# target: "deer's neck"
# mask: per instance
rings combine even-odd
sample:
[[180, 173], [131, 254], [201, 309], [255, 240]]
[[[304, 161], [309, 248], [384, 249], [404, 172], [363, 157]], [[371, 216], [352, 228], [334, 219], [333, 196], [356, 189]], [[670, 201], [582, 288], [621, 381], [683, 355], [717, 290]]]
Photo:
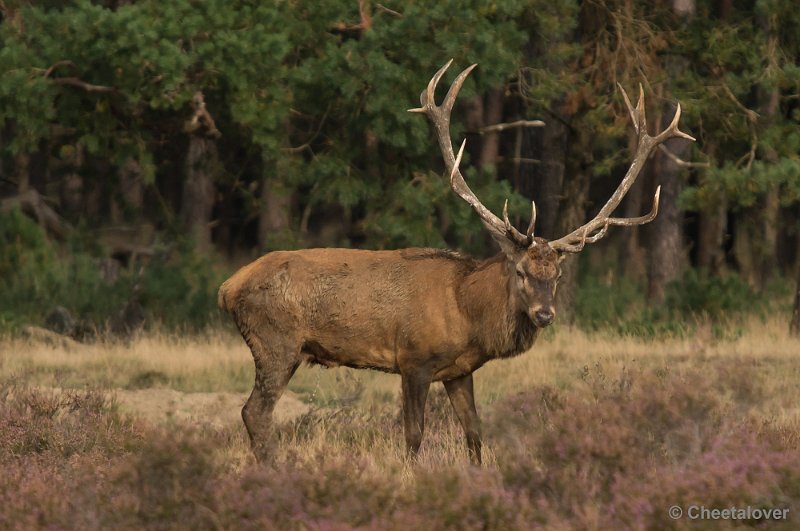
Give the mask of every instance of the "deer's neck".
[[512, 296], [513, 272], [510, 271], [505, 257], [501, 254], [487, 260], [465, 275], [460, 291], [460, 304], [472, 321], [473, 341], [491, 358], [515, 356], [531, 348], [537, 337], [539, 330], [525, 313], [521, 312]]

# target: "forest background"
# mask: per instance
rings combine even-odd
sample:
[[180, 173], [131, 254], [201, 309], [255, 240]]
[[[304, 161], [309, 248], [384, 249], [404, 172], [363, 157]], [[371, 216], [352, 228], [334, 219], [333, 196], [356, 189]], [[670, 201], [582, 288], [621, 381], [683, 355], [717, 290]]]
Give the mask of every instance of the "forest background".
[[606, 239], [567, 261], [559, 295], [560, 323], [646, 336], [686, 334], [705, 321], [722, 333], [743, 316], [781, 312], [796, 332], [800, 325], [800, 97], [800, 14], [792, 0], [622, 0], [394, 1], [258, 2], [209, 0], [36, 2], [0, 1], [0, 332], [43, 323], [61, 305], [91, 333], [142, 326], [186, 330], [217, 324], [216, 288], [236, 267], [269, 250], [329, 246], [378, 249], [423, 246], [456, 248], [484, 257], [496, 252], [476, 216], [449, 188], [434, 135], [425, 119], [408, 112], [434, 72], [452, 57], [456, 61], [443, 86], [462, 68], [477, 62], [454, 111], [454, 140], [468, 139], [463, 172], [479, 198], [496, 213], [506, 198], [517, 226], [527, 225], [530, 198], [539, 206], [538, 236], [558, 238], [590, 218], [606, 201], [629, 164], [635, 139], [617, 83], [634, 95], [640, 82], [646, 94], [651, 132], [671, 119], [678, 101], [683, 107], [682, 128], [698, 139], [691, 145], [677, 139], [656, 152], [620, 208], [620, 215], [636, 216], [649, 211], [655, 186], [662, 186], [660, 216], [646, 227], [615, 229]]

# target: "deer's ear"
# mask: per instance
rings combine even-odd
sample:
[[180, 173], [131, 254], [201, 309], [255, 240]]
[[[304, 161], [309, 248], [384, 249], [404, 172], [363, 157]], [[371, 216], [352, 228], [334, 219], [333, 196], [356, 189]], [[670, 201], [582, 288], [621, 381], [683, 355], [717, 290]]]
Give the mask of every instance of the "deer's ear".
[[504, 233], [499, 232], [495, 228], [485, 225], [492, 238], [500, 247], [502, 251], [509, 259], [514, 260], [518, 258], [520, 252], [525, 251], [516, 242], [512, 240]]

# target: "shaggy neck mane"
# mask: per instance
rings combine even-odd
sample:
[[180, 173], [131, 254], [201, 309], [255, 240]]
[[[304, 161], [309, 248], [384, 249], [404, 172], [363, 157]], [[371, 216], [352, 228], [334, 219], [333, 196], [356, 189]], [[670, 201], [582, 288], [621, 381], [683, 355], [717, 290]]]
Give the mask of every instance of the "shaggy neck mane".
[[491, 358], [502, 358], [515, 356], [531, 348], [537, 337], [539, 330], [525, 313], [519, 311], [515, 301], [510, 297], [512, 277], [505, 257], [502, 253], [477, 264], [471, 271], [465, 273], [458, 292], [460, 306], [473, 321], [473, 341]]

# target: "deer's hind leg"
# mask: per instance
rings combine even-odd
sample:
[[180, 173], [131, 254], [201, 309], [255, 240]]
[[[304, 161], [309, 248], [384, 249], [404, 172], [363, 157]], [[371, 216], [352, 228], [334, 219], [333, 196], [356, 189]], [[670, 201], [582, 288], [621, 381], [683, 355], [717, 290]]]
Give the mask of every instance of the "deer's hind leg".
[[253, 354], [255, 365], [255, 385], [242, 410], [242, 417], [248, 433], [254, 454], [259, 461], [264, 461], [270, 456], [270, 445], [273, 429], [272, 414], [276, 404], [300, 363], [300, 344], [289, 340], [286, 336], [275, 334], [272, 338], [264, 339], [253, 337], [245, 338]]

